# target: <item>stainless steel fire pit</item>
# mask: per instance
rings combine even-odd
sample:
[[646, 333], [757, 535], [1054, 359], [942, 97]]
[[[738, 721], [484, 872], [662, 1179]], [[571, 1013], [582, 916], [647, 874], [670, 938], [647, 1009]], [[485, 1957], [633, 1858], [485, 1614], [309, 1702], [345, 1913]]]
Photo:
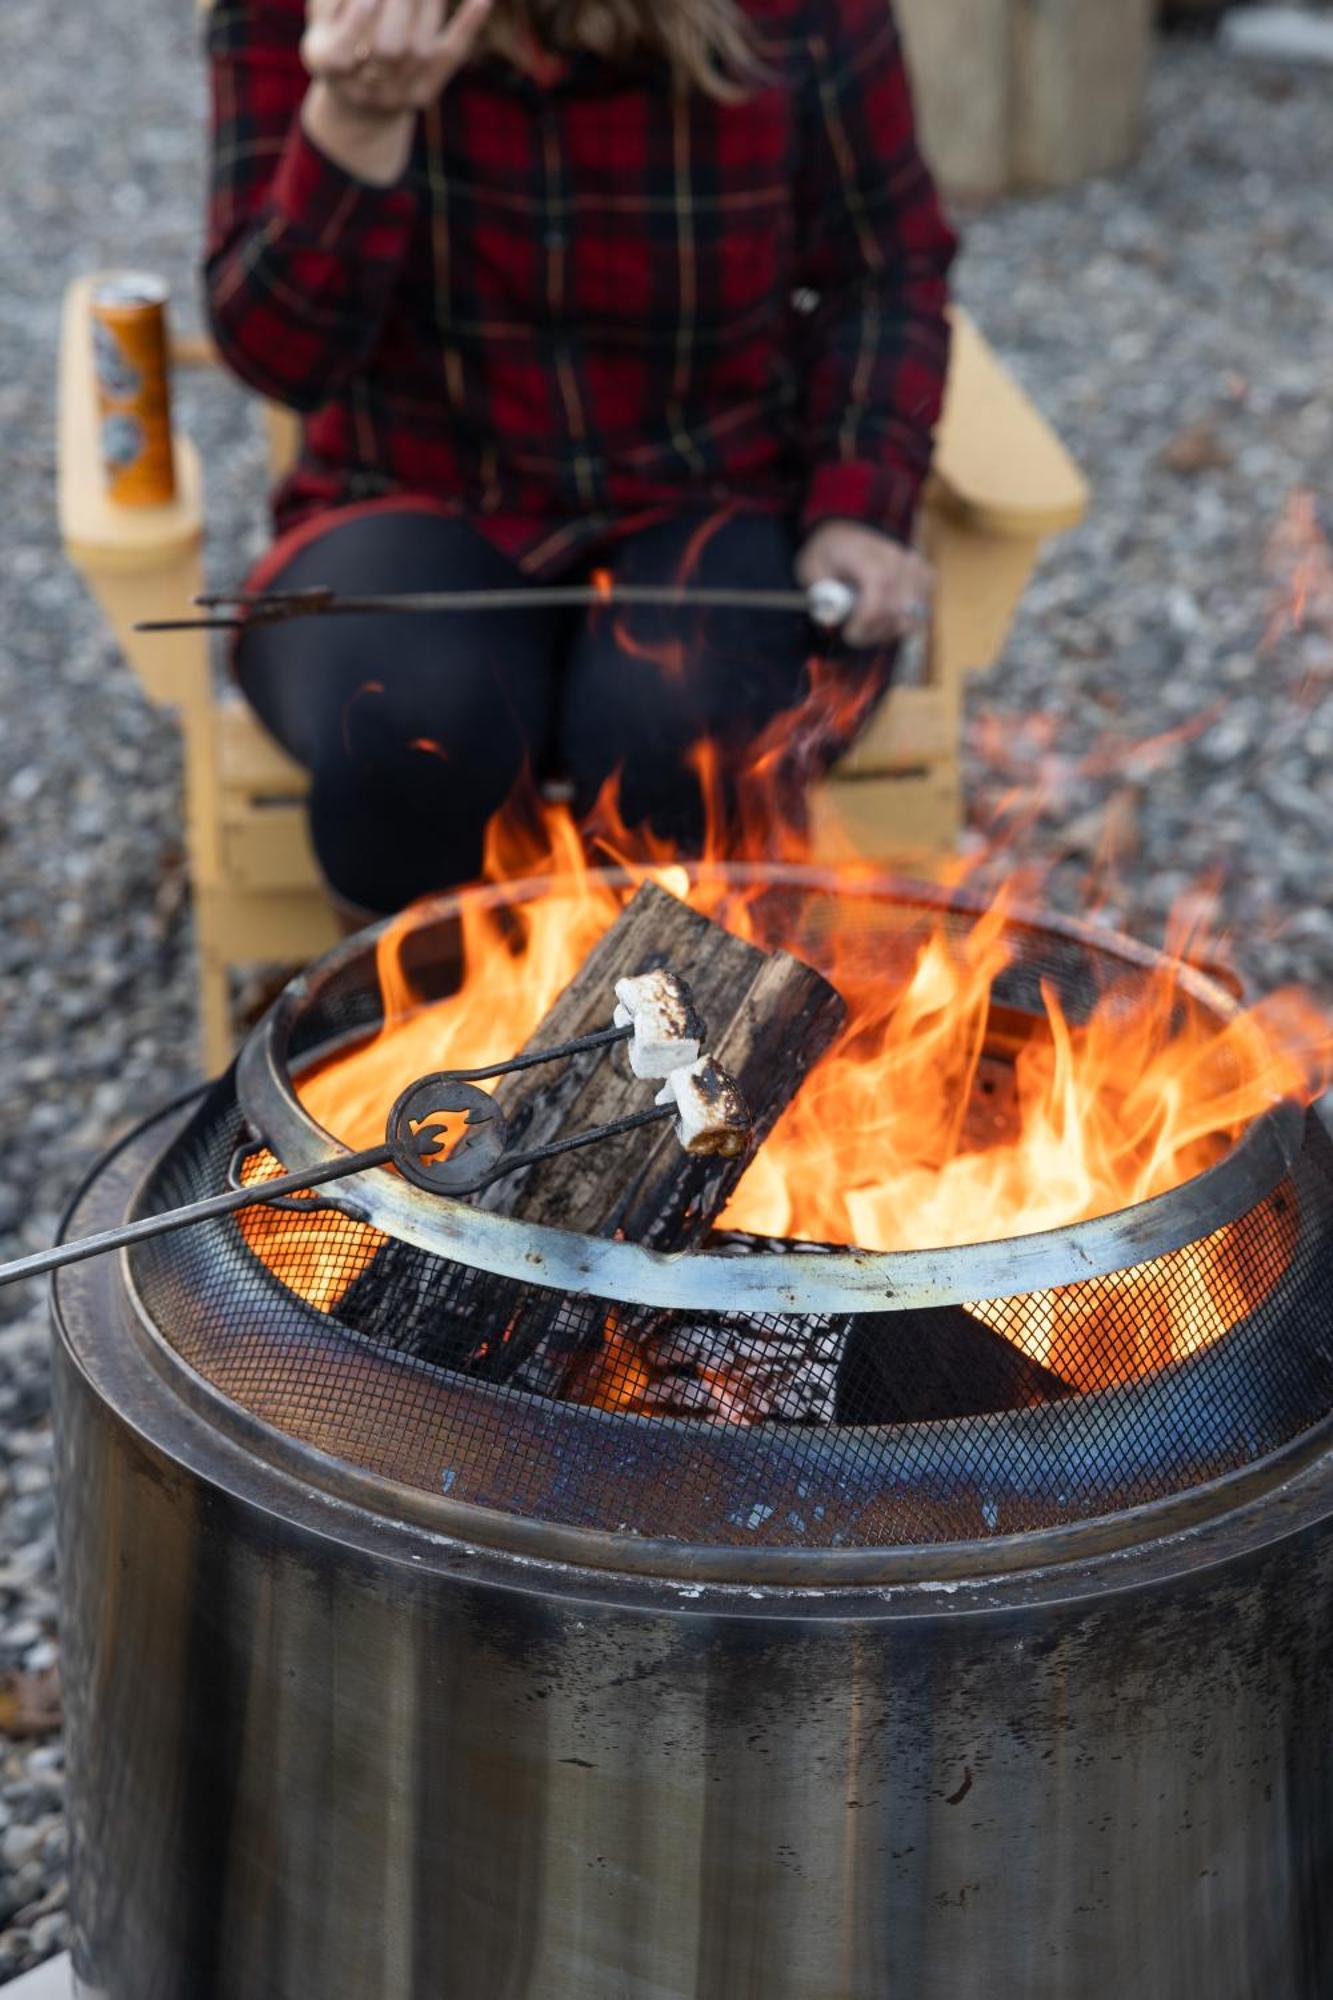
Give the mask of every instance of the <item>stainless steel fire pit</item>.
[[[1322, 2000], [1333, 1990], [1330, 1585], [1333, 1580], [1333, 1148], [1319, 1126], [1281, 1107], [1192, 1184], [1132, 1211], [1043, 1238], [911, 1256], [787, 1251], [731, 1242], [676, 1259], [521, 1225], [369, 1174], [337, 1211], [280, 1218], [262, 1241], [232, 1218], [63, 1274], [57, 1286], [59, 1442], [77, 1977], [88, 2000], [567, 2000], [1084, 2000]], [[356, 941], [291, 989], [228, 1078], [185, 1123], [148, 1133], [92, 1181], [69, 1225], [82, 1233], [216, 1188], [248, 1119], [289, 1169], [329, 1148], [290, 1084], [312, 1053], [375, 1022], [368, 947]], [[531, 1359], [508, 1373], [489, 1334], [526, 1323], [562, 1355], [618, 1327], [634, 1338], [760, 1352], [781, 1384], [765, 1421], [634, 1415], [553, 1398]], [[1034, 1315], [1097, 1328], [1126, 1307], [1125, 1270], [1150, 1271], [1156, 1296], [1200, 1282], [1198, 1245], [1218, 1241], [1252, 1305], [1196, 1351], [1085, 1391], [1030, 1339]], [[1122, 980], [1150, 956], [1036, 922], [1022, 930], [1002, 999], [1017, 1016], [1035, 1008], [1038, 973], [1086, 1008], [1104, 960]], [[900, 887], [860, 888], [886, 915], [866, 949], [901, 950], [915, 904]], [[789, 874], [772, 887], [819, 919], [814, 884]]]

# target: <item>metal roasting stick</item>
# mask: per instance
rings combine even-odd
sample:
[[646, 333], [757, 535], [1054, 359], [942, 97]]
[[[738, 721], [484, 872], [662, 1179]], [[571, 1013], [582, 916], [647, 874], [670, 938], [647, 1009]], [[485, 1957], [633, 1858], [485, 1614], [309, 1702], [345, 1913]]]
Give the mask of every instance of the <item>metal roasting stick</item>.
[[255, 1206], [385, 1164], [394, 1157], [388, 1144], [344, 1157], [320, 1169], [286, 1176], [209, 1198], [126, 1225], [23, 1257], [0, 1267], [0, 1286], [37, 1276], [163, 1235], [205, 1220], [221, 1217]]
[[[220, 1218], [255, 1206], [294, 1207], [310, 1214], [315, 1204], [291, 1199], [371, 1169], [394, 1163], [417, 1183], [438, 1193], [473, 1193], [509, 1172], [671, 1115], [657, 1108], [616, 1124], [589, 1129], [527, 1154], [506, 1154], [504, 1133], [495, 1129], [499, 1109], [486, 1094], [473, 1088], [476, 1083], [628, 1040], [633, 1027], [612, 1029], [481, 1069], [440, 1073], [420, 1079], [401, 1095], [390, 1112], [384, 1144], [352, 1153], [318, 1167], [246, 1185], [239, 1181], [240, 1166], [265, 1148], [261, 1138], [242, 1142], [232, 1157], [228, 1192], [0, 1265], [0, 1286], [34, 1277], [210, 1219]], [[454, 1152], [434, 1169], [421, 1163], [437, 1142], [425, 1119], [454, 1109], [467, 1112], [468, 1131]], [[490, 1127], [477, 1173], [456, 1172], [446, 1179], [441, 1169], [462, 1166], [468, 1136]], [[458, 1105], [448, 1100], [466, 1096]]]
[[384, 612], [422, 614], [600, 607], [663, 607], [790, 612], [805, 616], [829, 632], [843, 625], [856, 607], [856, 593], [850, 586], [833, 578], [818, 581], [807, 589], [751, 589], [678, 585], [583, 584], [377, 595], [339, 595], [329, 586], [262, 593], [204, 593], [191, 600], [209, 615], [199, 618], [141, 621], [133, 628], [139, 633], [160, 633], [190, 629], [231, 630], [311, 616], [363, 615]]
[[[676, 1117], [674, 1105], [659, 1105], [523, 1152], [510, 1152], [507, 1123], [497, 1101], [478, 1087], [480, 1083], [634, 1040], [637, 1030], [633, 1021], [485, 1067], [436, 1073], [418, 1079], [401, 1094], [388, 1115], [385, 1142], [313, 1168], [246, 1185], [240, 1180], [244, 1164], [266, 1148], [263, 1137], [251, 1136], [237, 1147], [228, 1170], [229, 1191], [75, 1241], [60, 1244], [0, 1266], [0, 1287], [128, 1247], [201, 1222], [262, 1206], [313, 1213], [321, 1204], [299, 1199], [325, 1186], [389, 1164], [429, 1193], [456, 1197], [479, 1192], [494, 1181], [532, 1165]], [[465, 1132], [445, 1155], [437, 1154], [449, 1115], [465, 1115]]]

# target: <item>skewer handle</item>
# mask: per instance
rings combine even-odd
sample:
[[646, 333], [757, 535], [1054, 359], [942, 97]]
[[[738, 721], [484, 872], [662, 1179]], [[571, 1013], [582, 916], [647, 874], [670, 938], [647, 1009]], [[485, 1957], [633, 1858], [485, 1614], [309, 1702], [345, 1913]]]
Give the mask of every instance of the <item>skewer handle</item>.
[[395, 593], [379, 596], [339, 596], [328, 586], [274, 593], [208, 593], [195, 599], [204, 616], [136, 622], [134, 631], [155, 634], [184, 630], [241, 630], [252, 624], [280, 623], [307, 616], [356, 615], [385, 612], [416, 614], [523, 611], [551, 609], [652, 606], [688, 610], [726, 609], [803, 613], [823, 630], [832, 631], [842, 625], [855, 609], [857, 593], [840, 579], [821, 579], [806, 592], [796, 587], [763, 589], [680, 585], [613, 584], [609, 589], [590, 585], [535, 585], [445, 592]]
[[62, 1243], [0, 1266], [0, 1287], [27, 1278], [34, 1277], [181, 1229], [203, 1220], [224, 1217], [253, 1206], [263, 1206], [285, 1196], [302, 1193], [387, 1163], [394, 1156], [388, 1144], [342, 1157], [319, 1168], [293, 1173], [203, 1200], [82, 1239]]

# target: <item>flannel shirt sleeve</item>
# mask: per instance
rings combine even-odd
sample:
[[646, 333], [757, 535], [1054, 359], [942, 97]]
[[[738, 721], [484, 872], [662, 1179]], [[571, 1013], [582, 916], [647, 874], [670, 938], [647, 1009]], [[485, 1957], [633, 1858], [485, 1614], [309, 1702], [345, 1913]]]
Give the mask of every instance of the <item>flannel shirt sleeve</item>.
[[221, 353], [234, 372], [271, 399], [303, 412], [318, 408], [361, 368], [376, 343], [411, 236], [416, 204], [408, 190], [365, 185], [327, 158], [306, 135], [298, 115], [308, 82], [298, 54], [305, 15], [303, 0], [214, 0], [207, 35], [213, 103], [210, 197], [204, 283], [209, 318]]
[[917, 143], [910, 85], [890, 0], [815, 0], [809, 46], [811, 73], [803, 119], [798, 218], [801, 235], [800, 280], [818, 300], [810, 317], [803, 418], [808, 480], [803, 518], [807, 531], [829, 517], [863, 521], [906, 543], [930, 462], [933, 432], [941, 410], [948, 363], [948, 274], [957, 246]]

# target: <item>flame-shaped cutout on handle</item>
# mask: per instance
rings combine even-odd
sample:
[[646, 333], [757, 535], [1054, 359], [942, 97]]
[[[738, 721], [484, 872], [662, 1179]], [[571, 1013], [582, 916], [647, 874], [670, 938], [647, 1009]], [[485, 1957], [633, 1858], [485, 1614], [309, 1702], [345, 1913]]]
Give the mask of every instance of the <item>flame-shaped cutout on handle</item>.
[[[439, 1074], [419, 1079], [397, 1100], [390, 1114], [386, 1135], [397, 1169], [416, 1186], [434, 1194], [461, 1195], [476, 1192], [487, 1183], [509, 1146], [508, 1125], [496, 1100], [479, 1087]], [[460, 1112], [465, 1115], [465, 1130], [445, 1153], [439, 1149]]]

